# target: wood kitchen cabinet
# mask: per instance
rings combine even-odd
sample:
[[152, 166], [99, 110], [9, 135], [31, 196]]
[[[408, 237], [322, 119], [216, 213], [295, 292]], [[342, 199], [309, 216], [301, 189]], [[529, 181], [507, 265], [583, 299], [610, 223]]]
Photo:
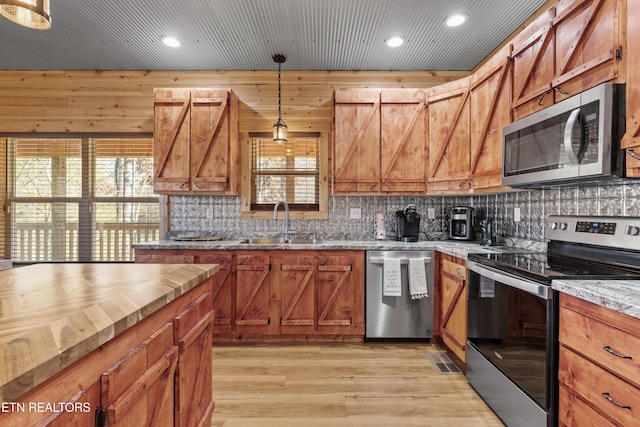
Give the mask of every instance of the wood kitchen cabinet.
[[215, 341], [306, 341], [363, 340], [364, 334], [364, 251], [300, 250], [163, 250], [137, 250], [136, 252], [136, 262], [161, 262], [163, 253], [168, 252], [166, 259], [190, 259], [197, 263], [219, 264], [219, 271], [213, 278], [212, 305], [215, 312], [213, 334]]
[[640, 177], [640, 58], [640, 27], [634, 22], [640, 14], [640, 1], [636, 0], [627, 0], [627, 52], [626, 83], [626, 132], [622, 140], [621, 146], [626, 150], [626, 173], [628, 177]]
[[470, 83], [470, 115], [474, 118], [470, 122], [470, 162], [469, 177], [473, 191], [505, 189], [509, 187], [502, 187], [502, 154], [503, 140], [502, 131], [503, 127], [511, 122], [511, 84], [512, 80], [511, 51], [511, 45], [507, 45], [498, 52], [472, 75]]
[[333, 122], [334, 131], [333, 140], [333, 194], [350, 193], [379, 193], [380, 178], [380, 91], [375, 89], [336, 89], [334, 93]]
[[638, 351], [640, 347], [640, 320], [566, 294], [560, 294], [560, 321], [559, 332], [560, 350], [558, 378], [560, 382], [559, 401], [559, 426], [626, 426], [637, 425], [640, 418], [640, 408], [637, 404], [640, 400], [640, 367]]
[[429, 93], [428, 102], [428, 120], [429, 145], [428, 190], [430, 194], [441, 194], [470, 193], [471, 185], [469, 180], [470, 166], [470, 103], [469, 99], [470, 87], [470, 78], [466, 77], [432, 88]]
[[426, 143], [427, 118], [426, 111], [426, 91], [422, 89], [335, 89], [334, 96], [333, 189], [334, 194], [348, 193], [389, 194], [424, 194], [426, 190], [426, 158], [427, 154]]
[[551, 87], [555, 69], [555, 33], [553, 27], [553, 20], [556, 8], [552, 7], [537, 18], [522, 31], [512, 40], [513, 76], [513, 94], [512, 99], [513, 119], [516, 120], [553, 104], [555, 98]]
[[238, 101], [232, 90], [226, 89], [173, 88], [155, 88], [154, 93], [154, 192], [164, 194], [238, 194], [239, 147], [238, 140]]
[[466, 364], [467, 321], [467, 275], [466, 262], [462, 259], [445, 254], [440, 253], [440, 274], [441, 296], [440, 330], [440, 334], [444, 343], [462, 362]]

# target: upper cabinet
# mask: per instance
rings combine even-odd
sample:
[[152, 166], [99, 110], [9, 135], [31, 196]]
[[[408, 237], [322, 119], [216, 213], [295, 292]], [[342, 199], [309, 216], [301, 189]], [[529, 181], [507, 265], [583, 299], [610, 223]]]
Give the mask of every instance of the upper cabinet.
[[614, 81], [625, 81], [620, 72], [620, 61], [627, 54], [623, 51], [624, 7], [625, 1], [595, 0], [559, 0], [556, 5], [553, 23], [555, 30], [555, 73], [552, 85], [555, 91], [555, 101], [559, 101], [605, 82]]
[[628, 3], [627, 15], [628, 19], [627, 24], [627, 54], [630, 58], [627, 62], [626, 79], [626, 133], [623, 138], [622, 143], [622, 147], [626, 149], [626, 162], [627, 176], [632, 177], [640, 177], [640, 62], [638, 54], [640, 51], [640, 27], [634, 22], [640, 14], [640, 1], [636, 0], [630, 0]]
[[378, 192], [380, 184], [380, 167], [379, 163], [380, 149], [380, 91], [372, 89], [336, 89], [334, 93], [334, 108], [333, 163], [333, 192], [337, 194], [342, 193]]
[[238, 194], [238, 100], [229, 89], [213, 89], [155, 88], [154, 93], [154, 189], [156, 193], [173, 194]]
[[511, 122], [512, 77], [511, 54], [511, 44], [503, 48], [473, 74], [470, 83], [470, 116], [474, 119], [470, 120], [470, 161], [469, 178], [472, 190], [495, 190], [502, 189], [502, 152], [503, 142], [502, 133], [503, 127]]
[[469, 179], [470, 167], [470, 103], [469, 99], [470, 77], [460, 79], [435, 87], [430, 90], [428, 101], [429, 131], [428, 144], [429, 150], [428, 185], [429, 193], [433, 194], [444, 193], [448, 194], [457, 193], [468, 193], [471, 187]]
[[513, 63], [513, 91], [512, 106], [514, 119], [518, 119], [553, 104], [554, 97], [551, 91], [551, 84], [554, 74], [554, 66], [555, 44], [554, 40], [553, 19], [555, 12], [555, 8], [551, 8], [535, 20], [513, 39], [512, 43], [513, 49], [512, 53]]
[[336, 89], [334, 93], [333, 183], [333, 194], [361, 193], [376, 194], [424, 194], [426, 190], [426, 132], [427, 124], [425, 91], [421, 89]]

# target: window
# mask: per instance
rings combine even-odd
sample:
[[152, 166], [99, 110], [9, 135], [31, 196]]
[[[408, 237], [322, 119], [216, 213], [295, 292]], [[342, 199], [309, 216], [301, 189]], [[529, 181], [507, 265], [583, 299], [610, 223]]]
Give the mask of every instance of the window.
[[293, 210], [318, 210], [319, 184], [318, 154], [319, 150], [318, 137], [298, 138], [290, 138], [288, 142], [284, 144], [275, 143], [269, 138], [252, 138], [252, 166], [251, 170], [252, 182], [252, 210], [272, 209], [278, 200], [285, 200]]
[[132, 243], [159, 239], [159, 198], [153, 195], [153, 141], [148, 138], [71, 138], [67, 139], [45, 138], [10, 138], [8, 142], [9, 193], [10, 255], [13, 262], [133, 261]]

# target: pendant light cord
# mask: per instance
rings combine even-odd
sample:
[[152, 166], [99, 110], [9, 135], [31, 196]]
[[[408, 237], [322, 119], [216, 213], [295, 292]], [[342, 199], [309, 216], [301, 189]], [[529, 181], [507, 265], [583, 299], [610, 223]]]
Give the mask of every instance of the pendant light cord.
[[279, 121], [281, 118], [281, 65], [279, 62], [278, 67], [278, 115]]

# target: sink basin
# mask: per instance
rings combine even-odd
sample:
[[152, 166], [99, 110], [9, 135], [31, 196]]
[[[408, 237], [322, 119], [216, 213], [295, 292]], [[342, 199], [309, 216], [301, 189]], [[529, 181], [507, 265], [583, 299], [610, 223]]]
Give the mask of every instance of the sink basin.
[[280, 239], [282, 238], [251, 238], [243, 241], [243, 243], [250, 244], [262, 244], [266, 245], [279, 244], [318, 244], [323, 242], [320, 239], [306, 238]]

